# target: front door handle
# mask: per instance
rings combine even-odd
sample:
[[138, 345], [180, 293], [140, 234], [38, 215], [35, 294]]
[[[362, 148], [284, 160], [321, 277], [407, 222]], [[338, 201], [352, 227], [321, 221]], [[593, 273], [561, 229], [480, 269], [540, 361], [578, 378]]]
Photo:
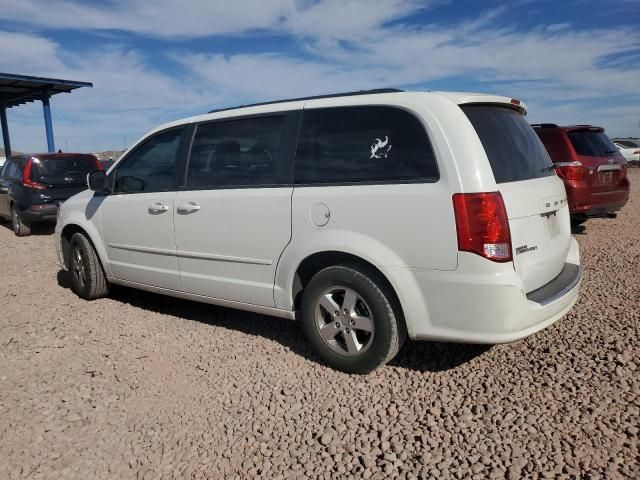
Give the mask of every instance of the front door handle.
[[177, 207], [177, 213], [182, 214], [188, 214], [196, 212], [200, 210], [201, 206], [194, 202], [189, 202], [189, 203], [181, 205]]
[[159, 202], [156, 202], [148, 207], [148, 209], [149, 213], [156, 214], [168, 211], [169, 207]]

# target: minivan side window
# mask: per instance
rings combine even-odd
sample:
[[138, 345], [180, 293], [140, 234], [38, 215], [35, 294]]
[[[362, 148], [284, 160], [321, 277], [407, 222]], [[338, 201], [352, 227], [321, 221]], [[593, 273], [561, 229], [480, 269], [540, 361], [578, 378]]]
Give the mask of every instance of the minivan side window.
[[140, 193], [170, 191], [176, 189], [175, 173], [176, 169], [176, 158], [184, 128], [178, 128], [156, 134], [139, 146], [123, 160], [122, 165], [118, 167], [114, 183], [114, 193]]
[[344, 184], [368, 182], [436, 182], [439, 178], [438, 167], [432, 147], [425, 128], [413, 114], [399, 108], [383, 106], [342, 107], [304, 110], [295, 168], [295, 184]]
[[212, 122], [198, 125], [193, 140], [187, 170], [186, 189], [199, 189], [250, 186], [270, 186], [288, 183], [289, 168], [286, 164], [288, 160], [282, 148], [282, 137], [286, 116], [282, 114]]

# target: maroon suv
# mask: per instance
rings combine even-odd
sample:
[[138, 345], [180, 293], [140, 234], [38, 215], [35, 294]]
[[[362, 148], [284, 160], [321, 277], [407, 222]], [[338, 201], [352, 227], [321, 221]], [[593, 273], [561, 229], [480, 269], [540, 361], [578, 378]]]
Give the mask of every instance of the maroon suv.
[[554, 164], [557, 174], [563, 179], [567, 193], [572, 221], [580, 224], [590, 217], [599, 216], [612, 216], [627, 203], [629, 195], [629, 181], [627, 177], [627, 169], [626, 160], [605, 133], [603, 128], [586, 125], [560, 126], [553, 124], [534, 124], [532, 126], [544, 144]]

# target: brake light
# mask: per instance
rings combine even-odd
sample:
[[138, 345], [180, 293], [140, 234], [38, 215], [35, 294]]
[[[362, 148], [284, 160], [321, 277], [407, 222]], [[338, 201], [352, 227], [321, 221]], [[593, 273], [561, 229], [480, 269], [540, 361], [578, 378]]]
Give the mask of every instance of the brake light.
[[487, 193], [461, 193], [453, 195], [453, 200], [459, 251], [465, 251], [475, 253], [490, 260], [498, 262], [507, 262], [512, 260], [511, 241], [507, 214], [501, 194], [497, 192], [489, 192]]
[[29, 158], [27, 162], [23, 171], [23, 179], [22, 177], [24, 187], [39, 189], [47, 189], [44, 185], [35, 181], [31, 180], [31, 174], [33, 159]]
[[567, 180], [583, 180], [585, 175], [585, 169], [580, 161], [573, 161], [571, 162], [558, 162], [554, 164], [558, 176]]
[[94, 158], [95, 165], [97, 170], [103, 170], [103, 167], [100, 161], [95, 157]]

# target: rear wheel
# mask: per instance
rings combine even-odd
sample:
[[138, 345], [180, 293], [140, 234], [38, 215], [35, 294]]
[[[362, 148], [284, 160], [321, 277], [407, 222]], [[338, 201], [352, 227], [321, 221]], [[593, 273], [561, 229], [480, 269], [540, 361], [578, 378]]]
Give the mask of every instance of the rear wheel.
[[11, 215], [12, 227], [14, 232], [16, 236], [20, 237], [29, 236], [31, 233], [31, 229], [29, 225], [24, 224], [20, 216], [16, 207], [12, 205], [11, 210]]
[[80, 233], [75, 233], [71, 238], [69, 249], [69, 254], [68, 263], [71, 276], [72, 289], [79, 297], [89, 300], [101, 298], [107, 295], [109, 290], [109, 286], [101, 264], [93, 246], [84, 234]]
[[355, 265], [344, 265], [329, 266], [315, 275], [304, 290], [301, 305], [301, 319], [304, 332], [311, 344], [326, 363], [335, 368], [350, 373], [367, 373], [386, 363], [394, 357], [401, 347], [405, 336], [404, 322], [393, 307], [394, 297], [379, 279]]

